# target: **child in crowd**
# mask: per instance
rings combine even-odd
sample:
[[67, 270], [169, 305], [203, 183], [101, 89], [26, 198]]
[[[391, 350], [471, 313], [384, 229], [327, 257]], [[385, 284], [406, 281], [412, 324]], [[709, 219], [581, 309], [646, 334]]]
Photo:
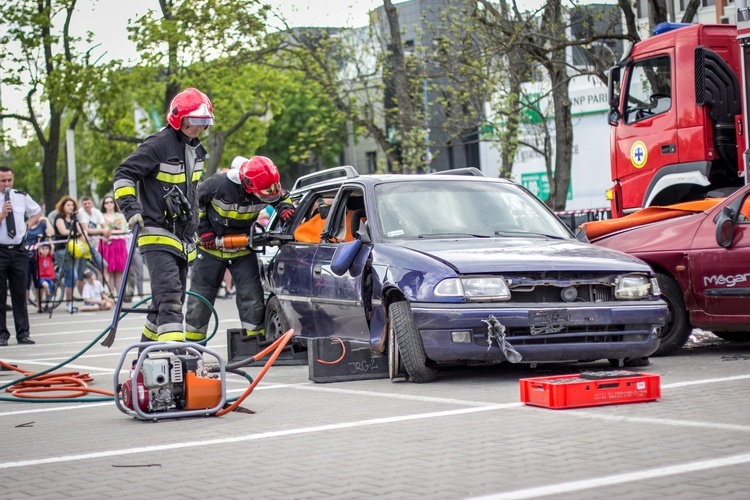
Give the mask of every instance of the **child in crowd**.
[[[54, 265], [54, 261], [50, 243], [46, 242], [41, 242], [37, 249], [36, 260], [39, 282], [39, 289], [41, 292], [41, 302], [46, 303], [50, 300], [54, 289], [55, 274]], [[48, 306], [44, 306], [43, 312], [48, 312]]]
[[84, 282], [82, 293], [82, 297], [84, 301], [84, 305], [79, 308], [80, 311], [95, 311], [112, 309], [114, 306], [114, 300], [104, 291], [102, 283], [98, 280], [96, 280], [93, 273], [90, 269], [86, 269], [83, 274]]

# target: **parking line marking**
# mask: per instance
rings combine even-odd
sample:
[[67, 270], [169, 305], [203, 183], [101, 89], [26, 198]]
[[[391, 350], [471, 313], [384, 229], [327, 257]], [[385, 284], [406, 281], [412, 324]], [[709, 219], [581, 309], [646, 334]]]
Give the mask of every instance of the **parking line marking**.
[[[401, 394], [386, 392], [367, 391], [350, 389], [342, 389], [330, 387], [322, 387], [307, 385], [293, 386], [294, 389], [345, 394], [366, 396], [383, 397], [394, 399], [399, 399], [415, 401], [442, 403], [469, 406], [493, 406], [498, 403], [493, 402], [489, 402], [462, 400], [458, 399]], [[519, 406], [523, 405], [519, 402]]]
[[587, 411], [574, 410], [566, 413], [568, 415], [616, 422], [639, 423], [656, 424], [683, 427], [690, 427], [703, 428], [715, 430], [723, 430], [745, 432], [750, 432], [750, 426], [731, 424], [726, 424], [711, 422], [702, 422], [670, 419], [666, 419], [643, 417], [625, 416], [598, 414]]
[[479, 497], [472, 497], [472, 500], [519, 500], [564, 493], [576, 492], [589, 489], [657, 478], [729, 466], [744, 464], [750, 462], [750, 454], [741, 454], [722, 458], [688, 463], [654, 469], [649, 469], [627, 473], [556, 484], [495, 494]]
[[708, 379], [703, 379], [691, 381], [679, 382], [663, 385], [660, 387], [663, 389], [668, 389], [675, 388], [686, 387], [694, 385], [700, 385], [710, 383], [716, 383], [749, 379], [750, 379], [750, 375], [740, 375], [736, 376]]
[[347, 429], [402, 422], [469, 414], [517, 407], [523, 403], [512, 403], [481, 407], [466, 408], [453, 410], [389, 417], [315, 426], [245, 435], [241, 436], [194, 441], [120, 449], [89, 453], [58, 456], [36, 459], [0, 463], [0, 469], [6, 469], [76, 461], [163, 451], [243, 442], [298, 435]]
[[0, 417], [5, 416], [15, 416], [24, 414], [41, 413], [65, 410], [73, 410], [104, 406], [113, 406], [113, 402], [105, 402], [89, 403], [81, 402], [77, 404], [69, 406], [60, 406], [45, 408], [37, 408], [29, 410], [25, 410], [4, 412], [0, 412]]

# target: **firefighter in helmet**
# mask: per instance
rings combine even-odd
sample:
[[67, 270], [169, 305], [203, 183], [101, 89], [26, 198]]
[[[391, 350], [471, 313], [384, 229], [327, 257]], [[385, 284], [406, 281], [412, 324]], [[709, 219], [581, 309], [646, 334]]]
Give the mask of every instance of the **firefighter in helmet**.
[[196, 255], [195, 234], [198, 225], [197, 208], [197, 184], [202, 175], [206, 153], [198, 138], [199, 134], [215, 123], [210, 99], [197, 89], [189, 88], [174, 96], [167, 115], [168, 126], [145, 139], [116, 169], [114, 175], [114, 195], [132, 230], [137, 224], [140, 228], [137, 241], [151, 276], [152, 307], [156, 312], [148, 313], [141, 340], [176, 341], [193, 340], [185, 337], [182, 308], [185, 296], [188, 266]]
[[[213, 305], [221, 285], [225, 270], [229, 269], [236, 288], [236, 301], [242, 328], [247, 336], [264, 334], [264, 298], [256, 253], [245, 245], [230, 249], [221, 243], [230, 239], [229, 235], [249, 235], [260, 213], [270, 204], [277, 212], [282, 222], [288, 222], [294, 215], [294, 205], [282, 189], [278, 169], [268, 157], [254, 156], [248, 160], [241, 157], [235, 158], [233, 165], [240, 164], [239, 168], [233, 168], [224, 173], [214, 174], [199, 186], [198, 193], [199, 235], [198, 256], [191, 273], [191, 292], [200, 295]], [[186, 319], [186, 335], [191, 340], [201, 340], [205, 338], [211, 314], [209, 307], [202, 300], [191, 296], [188, 300]]]

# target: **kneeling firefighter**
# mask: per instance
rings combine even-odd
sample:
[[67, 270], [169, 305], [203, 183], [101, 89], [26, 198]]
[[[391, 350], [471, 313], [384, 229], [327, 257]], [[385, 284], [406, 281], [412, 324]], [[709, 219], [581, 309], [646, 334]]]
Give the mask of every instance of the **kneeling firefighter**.
[[[198, 187], [199, 236], [198, 255], [192, 270], [190, 291], [200, 295], [213, 305], [228, 267], [236, 288], [236, 300], [242, 328], [247, 336], [264, 334], [264, 298], [256, 253], [245, 244], [237, 245], [236, 241], [248, 242], [253, 223], [268, 204], [275, 208], [282, 222], [290, 220], [294, 214], [294, 205], [282, 189], [278, 169], [270, 159], [262, 156], [254, 156], [248, 160], [241, 157], [235, 158], [233, 165], [240, 164], [239, 168], [233, 168], [227, 172], [214, 174]], [[186, 316], [186, 335], [189, 340], [198, 341], [205, 339], [211, 314], [209, 307], [198, 298], [189, 295]]]

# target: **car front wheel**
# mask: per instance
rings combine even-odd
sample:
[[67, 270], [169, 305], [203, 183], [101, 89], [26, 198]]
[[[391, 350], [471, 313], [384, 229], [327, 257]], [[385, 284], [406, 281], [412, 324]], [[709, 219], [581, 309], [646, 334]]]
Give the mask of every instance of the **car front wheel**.
[[673, 353], [682, 347], [687, 341], [691, 334], [692, 329], [681, 289], [676, 280], [669, 275], [658, 273], [657, 278], [662, 295], [663, 300], [667, 303], [669, 312], [667, 322], [663, 329], [660, 344], [657, 350], [651, 356], [665, 356]]
[[270, 298], [266, 306], [265, 317], [265, 335], [267, 340], [274, 340], [282, 336], [289, 328], [289, 324], [284, 315], [278, 298], [274, 296]]
[[[389, 338], [395, 338], [398, 353], [398, 357], [403, 365], [410, 381], [416, 383], [425, 383], [433, 381], [437, 376], [437, 372], [426, 365], [427, 358], [422, 343], [420, 335], [415, 323], [410, 307], [407, 302], [402, 301], [391, 304], [388, 311], [389, 317]], [[394, 367], [398, 367], [398, 361], [394, 359], [388, 362], [393, 363]]]

